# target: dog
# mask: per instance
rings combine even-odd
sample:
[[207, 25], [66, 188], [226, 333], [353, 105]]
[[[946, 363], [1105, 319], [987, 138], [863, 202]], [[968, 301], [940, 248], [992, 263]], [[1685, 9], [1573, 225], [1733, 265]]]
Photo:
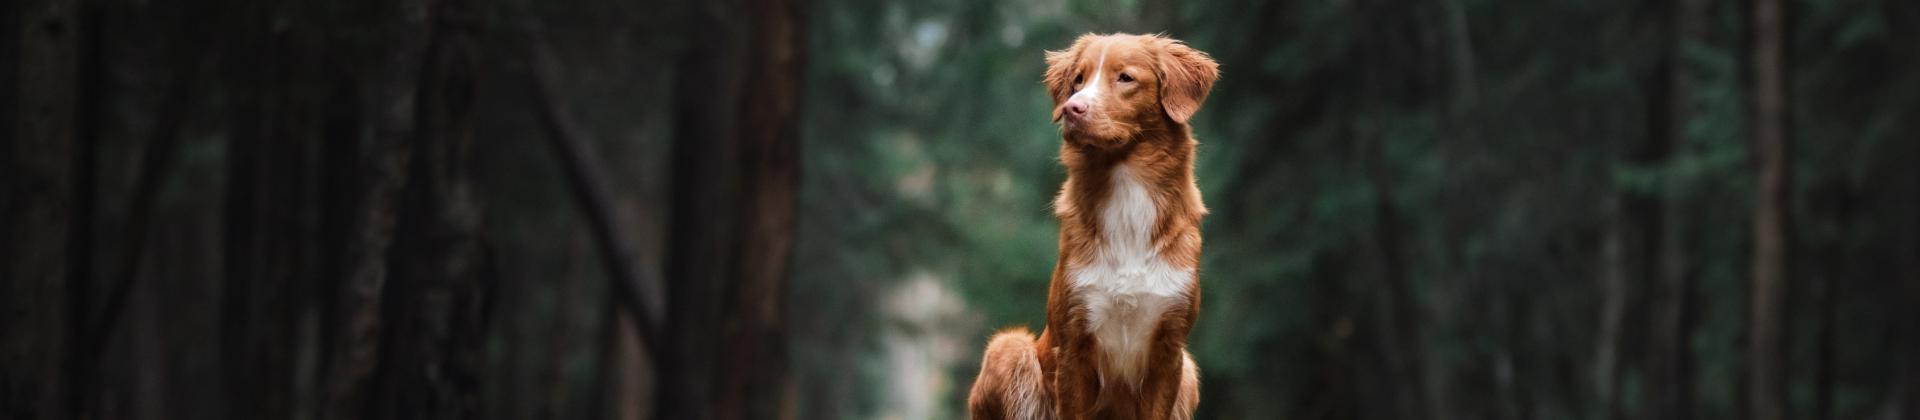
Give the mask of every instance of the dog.
[[1087, 35], [1080, 36], [1067, 50], [1046, 52], [1047, 67], [1043, 82], [1054, 103], [1052, 118], [1061, 125], [1060, 160], [1069, 175], [1052, 205], [1060, 228], [1058, 260], [1049, 286], [1045, 328], [1038, 338], [1023, 328], [1000, 331], [989, 342], [967, 404], [973, 419], [1190, 419], [1199, 401], [1198, 370], [1184, 343], [1198, 314], [1200, 295], [1197, 273], [1201, 247], [1200, 222], [1206, 211], [1192, 173], [1196, 146], [1189, 123], [1219, 76], [1218, 64], [1208, 55], [1172, 38], [1156, 35]]

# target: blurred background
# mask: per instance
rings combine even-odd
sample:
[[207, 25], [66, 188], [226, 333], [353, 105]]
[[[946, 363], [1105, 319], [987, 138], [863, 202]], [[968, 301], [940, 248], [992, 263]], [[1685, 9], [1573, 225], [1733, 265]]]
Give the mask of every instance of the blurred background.
[[1201, 319], [1187, 342], [1203, 370], [1201, 419], [1920, 419], [1920, 155], [1920, 3], [1904, 0], [1121, 0], [336, 0], [16, 0], [1, 6], [0, 163], [0, 418], [15, 419], [588, 419], [959, 419], [987, 335], [999, 327], [1041, 327], [1057, 236], [1047, 203], [1064, 177], [1042, 86], [1043, 54], [1086, 32], [1162, 32], [1211, 53], [1225, 73], [1196, 119], [1198, 177], [1208, 205]]

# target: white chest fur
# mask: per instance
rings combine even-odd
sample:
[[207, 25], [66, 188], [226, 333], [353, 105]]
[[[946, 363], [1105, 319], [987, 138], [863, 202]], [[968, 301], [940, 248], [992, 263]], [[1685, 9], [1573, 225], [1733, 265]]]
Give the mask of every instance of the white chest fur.
[[1122, 165], [1113, 169], [1111, 195], [1100, 210], [1102, 243], [1091, 262], [1069, 270], [1069, 280], [1079, 304], [1086, 309], [1088, 327], [1104, 357], [1103, 382], [1119, 381], [1137, 387], [1143, 376], [1151, 340], [1162, 314], [1174, 305], [1184, 305], [1194, 277], [1193, 269], [1168, 264], [1151, 239], [1158, 211], [1145, 186]]

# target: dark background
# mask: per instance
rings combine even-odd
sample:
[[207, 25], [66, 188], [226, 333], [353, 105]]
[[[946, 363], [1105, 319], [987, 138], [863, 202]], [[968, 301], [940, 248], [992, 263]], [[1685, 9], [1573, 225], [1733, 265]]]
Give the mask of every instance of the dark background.
[[0, 12], [0, 392], [0, 419], [958, 418], [986, 336], [996, 327], [1041, 325], [1056, 236], [1047, 203], [1063, 178], [1041, 79], [1043, 54], [1086, 32], [1163, 32], [1213, 54], [1225, 73], [1193, 124], [1201, 142], [1198, 175], [1208, 205], [1201, 319], [1188, 342], [1203, 371], [1202, 419], [1920, 419], [1920, 123], [1920, 4], [1909, 0], [1139, 0], [1108, 2], [1077, 0], [12, 0]]

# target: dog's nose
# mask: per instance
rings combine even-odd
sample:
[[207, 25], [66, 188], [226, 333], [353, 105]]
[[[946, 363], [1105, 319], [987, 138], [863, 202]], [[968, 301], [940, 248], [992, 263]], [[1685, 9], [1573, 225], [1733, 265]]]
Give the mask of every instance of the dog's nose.
[[1066, 113], [1071, 116], [1077, 118], [1082, 117], [1089, 111], [1089, 106], [1086, 102], [1079, 100], [1069, 100], [1064, 106]]

